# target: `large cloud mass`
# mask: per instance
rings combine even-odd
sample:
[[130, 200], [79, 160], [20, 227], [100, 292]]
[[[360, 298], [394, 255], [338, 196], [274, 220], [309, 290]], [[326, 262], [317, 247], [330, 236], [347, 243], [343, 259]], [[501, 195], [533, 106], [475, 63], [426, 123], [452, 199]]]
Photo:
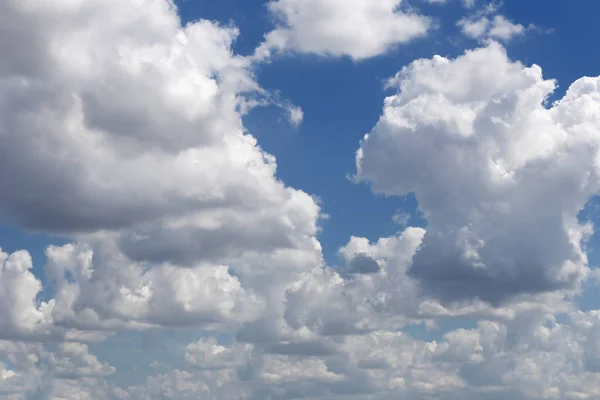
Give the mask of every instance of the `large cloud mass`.
[[399, 88], [397, 94], [386, 99], [382, 117], [371, 133], [366, 136], [357, 155], [358, 178], [370, 181], [374, 191], [392, 195], [402, 195], [414, 192], [428, 223], [427, 233], [408, 273], [436, 296], [449, 301], [475, 297], [494, 303], [515, 295], [576, 288], [588, 272], [586, 256], [581, 247], [590, 227], [578, 224], [577, 213], [598, 190], [598, 152], [600, 148], [600, 78], [583, 78], [572, 84], [563, 99], [549, 106], [545, 100], [555, 88], [555, 81], [543, 79], [540, 66], [526, 67], [510, 60], [500, 45], [493, 43], [487, 47], [468, 52], [454, 60], [437, 56], [430, 60], [418, 60], [402, 70], [389, 84]]
[[[90, 320], [114, 318], [116, 313], [143, 322], [176, 321], [190, 314], [212, 323], [242, 304], [254, 304], [252, 291], [266, 285], [275, 288], [308, 266], [320, 263], [320, 248], [315, 239], [319, 207], [308, 194], [287, 187], [275, 177], [275, 159], [261, 150], [242, 124], [240, 115], [264, 93], [252, 79], [248, 62], [233, 54], [230, 47], [238, 31], [202, 20], [182, 27], [173, 5], [163, 0], [70, 2], [10, 1], [0, 4], [1, 48], [0, 93], [0, 179], [4, 184], [0, 196], [0, 216], [3, 221], [20, 227], [72, 236], [81, 244], [49, 250], [50, 274], [59, 289], [55, 312], [66, 318], [68, 304]], [[184, 313], [179, 316], [168, 308], [176, 302]], [[193, 297], [204, 291], [205, 300]], [[292, 254], [297, 261], [286, 262]]]

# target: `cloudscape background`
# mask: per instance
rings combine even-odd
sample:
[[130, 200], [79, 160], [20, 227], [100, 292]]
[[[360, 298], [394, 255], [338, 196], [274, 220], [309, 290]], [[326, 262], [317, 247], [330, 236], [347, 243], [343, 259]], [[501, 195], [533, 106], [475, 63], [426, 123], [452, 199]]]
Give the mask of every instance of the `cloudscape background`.
[[0, 1], [0, 364], [0, 400], [85, 399], [209, 399], [264, 400], [297, 399], [407, 400], [594, 399], [600, 397], [600, 310], [597, 225], [600, 172], [600, 57], [598, 51], [600, 3], [559, 1], [409, 0], [6, 0]]

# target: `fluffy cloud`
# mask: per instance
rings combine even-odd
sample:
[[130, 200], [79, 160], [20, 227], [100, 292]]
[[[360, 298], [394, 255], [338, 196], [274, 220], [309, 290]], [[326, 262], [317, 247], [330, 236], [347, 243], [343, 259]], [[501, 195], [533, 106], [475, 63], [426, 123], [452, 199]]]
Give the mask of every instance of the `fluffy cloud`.
[[70, 244], [60, 247], [49, 247], [47, 251], [48, 262], [47, 275], [55, 284], [56, 291], [51, 314], [53, 323], [67, 328], [87, 330], [140, 329], [155, 326], [210, 326], [215, 324], [240, 322], [254, 317], [264, 304], [253, 292], [242, 287], [238, 278], [231, 275], [228, 267], [223, 265], [201, 265], [185, 268], [176, 265], [162, 264], [149, 268], [141, 264], [132, 263], [116, 249], [98, 245], [94, 247], [80, 247]]
[[515, 36], [522, 35], [526, 29], [523, 25], [514, 23], [508, 20], [504, 17], [500, 15], [496, 15], [491, 20], [487, 17], [471, 18], [463, 18], [457, 23], [459, 27], [461, 27], [463, 33], [468, 36], [475, 39], [492, 38], [507, 41], [511, 39]]
[[427, 232], [409, 270], [409, 275], [416, 279], [432, 294], [446, 301], [456, 301], [475, 297], [496, 304], [513, 296], [565, 289], [576, 289], [588, 273], [587, 258], [581, 246], [591, 231], [591, 225], [577, 223], [577, 214], [591, 196], [598, 192], [598, 173], [600, 82], [599, 78], [582, 78], [571, 85], [564, 98], [549, 107], [545, 101], [555, 88], [555, 81], [543, 79], [540, 66], [526, 67], [510, 60], [499, 43], [491, 43], [486, 47], [468, 52], [454, 60], [437, 56], [430, 60], [418, 60], [406, 67], [389, 82], [399, 90], [397, 94], [386, 99], [382, 117], [370, 134], [366, 136], [357, 155], [358, 178], [370, 182], [374, 191], [391, 195], [402, 195], [414, 192], [428, 221]]
[[379, 1], [361, 0], [309, 0], [273, 0], [266, 5], [277, 21], [278, 27], [266, 35], [264, 42], [256, 51], [255, 58], [260, 59], [268, 58], [275, 52], [290, 51], [328, 56], [347, 56], [355, 60], [365, 59], [386, 53], [392, 48], [426, 34], [431, 24], [428, 18], [411, 11], [405, 11], [401, 0], [383, 0]]
[[[107, 363], [99, 361], [96, 356], [90, 354], [87, 345], [75, 342], [47, 345], [29, 343], [0, 341], [0, 356], [9, 363], [11, 369], [5, 374], [0, 373], [0, 399], [67, 399], [101, 398], [119, 398], [117, 394], [125, 392], [107, 383], [104, 378], [116, 372], [115, 368]], [[109, 393], [116, 396], [109, 397]]]
[[[461, 19], [457, 22], [457, 26], [461, 28], [463, 34], [471, 38], [479, 40], [501, 40], [506, 42], [517, 36], [521, 36], [528, 30], [535, 28], [531, 23], [528, 27], [513, 22], [501, 15], [497, 15], [498, 8], [498, 4], [492, 2], [484, 6], [470, 15]], [[475, 5], [474, 1], [469, 4], [465, 1], [464, 6], [472, 9]]]
[[[249, 74], [247, 61], [231, 54], [230, 46], [238, 31], [203, 20], [181, 28], [176, 12], [165, 0], [124, 1], [59, 3], [50, 8], [43, 2], [4, 2], [0, 11], [3, 28], [12, 39], [1, 41], [3, 55], [0, 139], [3, 189], [0, 199], [0, 214], [4, 221], [27, 228], [57, 232], [88, 232], [102, 229], [119, 230], [118, 236], [123, 248], [133, 259], [189, 262], [204, 254], [214, 259], [245, 247], [270, 251], [280, 247], [296, 247], [294, 242], [314, 228], [318, 208], [307, 194], [284, 187], [275, 177], [275, 159], [259, 149], [254, 138], [244, 131], [239, 111], [252, 99], [241, 96], [245, 92], [261, 93]], [[197, 238], [193, 244], [185, 241], [192, 236]], [[227, 235], [229, 244], [224, 246], [223, 235]], [[249, 227], [263, 227], [250, 233]], [[34, 32], [25, 26], [37, 26]]]
[[[276, 160], [262, 150], [242, 125], [242, 114], [254, 104], [269, 101], [270, 96], [253, 81], [249, 61], [232, 53], [231, 46], [238, 30], [202, 20], [182, 26], [173, 3], [162, 0], [132, 0], [124, 1], [58, 2], [50, 7], [45, 1], [10, 1], [0, 4], [0, 21], [3, 31], [0, 77], [0, 179], [4, 184], [0, 197], [0, 219], [23, 228], [65, 235], [76, 242], [48, 250], [47, 276], [57, 286], [51, 303], [35, 304], [34, 298], [41, 290], [41, 283], [26, 271], [32, 267], [25, 253], [17, 253], [2, 264], [7, 302], [16, 304], [14, 316], [5, 319], [12, 329], [19, 325], [25, 330], [49, 317], [55, 326], [86, 329], [139, 328], [154, 325], [207, 325], [251, 319], [265, 303], [281, 301], [286, 286], [303, 272], [321, 264], [321, 248], [315, 238], [320, 208], [309, 194], [285, 186], [275, 176]], [[292, 108], [292, 121], [299, 123], [303, 115], [299, 108]], [[18, 293], [11, 287], [11, 282], [24, 285]]]

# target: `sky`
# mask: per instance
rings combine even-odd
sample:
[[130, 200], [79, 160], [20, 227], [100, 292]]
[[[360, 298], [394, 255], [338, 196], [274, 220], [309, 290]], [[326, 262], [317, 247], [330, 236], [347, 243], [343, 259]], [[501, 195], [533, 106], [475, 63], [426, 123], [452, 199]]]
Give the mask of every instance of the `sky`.
[[600, 219], [600, 54], [595, 50], [599, 32], [600, 3], [592, 1], [382, 0], [5, 0], [0, 7], [0, 400], [308, 399], [406, 400], [594, 399], [600, 397], [600, 238], [594, 229]]

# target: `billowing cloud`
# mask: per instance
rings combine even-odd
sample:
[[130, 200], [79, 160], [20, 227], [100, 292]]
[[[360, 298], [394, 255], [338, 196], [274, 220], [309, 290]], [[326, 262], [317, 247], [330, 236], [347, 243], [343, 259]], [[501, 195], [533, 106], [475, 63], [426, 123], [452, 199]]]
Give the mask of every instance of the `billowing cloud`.
[[[0, 22], [3, 30], [0, 61], [0, 179], [4, 184], [0, 196], [0, 220], [22, 228], [59, 234], [76, 241], [61, 248], [49, 248], [47, 272], [56, 289], [51, 303], [36, 304], [34, 300], [42, 284], [26, 271], [32, 267], [25, 253], [16, 253], [4, 264], [7, 302], [26, 309], [8, 310], [28, 317], [6, 316], [11, 329], [35, 325], [47, 320], [70, 329], [112, 329], [158, 325], [207, 325], [251, 319], [264, 305], [283, 298], [285, 287], [303, 272], [321, 264], [321, 248], [315, 238], [320, 209], [311, 195], [288, 187], [275, 177], [276, 159], [263, 151], [242, 123], [242, 116], [252, 105], [273, 98], [254, 82], [249, 61], [232, 53], [231, 46], [238, 33], [235, 28], [202, 20], [182, 26], [174, 5], [164, 0], [132, 0], [124, 1], [58, 2], [50, 6], [42, 1], [11, 1], [0, 4]], [[300, 108], [293, 108], [291, 119], [298, 124], [303, 117]], [[25, 285], [17, 294], [9, 284], [12, 278]]]
[[[230, 46], [238, 31], [203, 20], [181, 27], [175, 9], [163, 0], [76, 3], [61, 2], [51, 8], [42, 2], [4, 2], [0, 11], [4, 31], [2, 46], [0, 147], [0, 178], [5, 186], [0, 195], [0, 216], [5, 222], [27, 228], [62, 233], [91, 232], [103, 229], [114, 231], [123, 250], [134, 259], [190, 263], [202, 256], [215, 260], [246, 247], [271, 252], [278, 248], [294, 248], [315, 226], [318, 208], [309, 195], [287, 188], [275, 178], [275, 159], [258, 147], [254, 138], [244, 131], [239, 110], [250, 102], [242, 93], [261, 93], [248, 71], [248, 62], [232, 54]], [[301, 113], [294, 111], [294, 121], [299, 122]]]
[[[502, 15], [497, 14], [500, 4], [492, 2], [482, 7], [469, 15], [460, 19], [457, 23], [457, 25], [465, 36], [482, 41], [487, 40], [499, 40], [507, 42], [515, 37], [522, 36], [528, 31], [537, 28], [532, 24], [526, 27], [521, 24], [512, 22]], [[473, 8], [475, 4], [473, 1], [469, 6], [465, 1], [465, 7], [469, 8]]]
[[437, 56], [430, 60], [418, 60], [406, 67], [390, 81], [390, 85], [398, 88], [398, 93], [385, 100], [383, 115], [371, 133], [366, 136], [357, 155], [358, 178], [370, 182], [374, 191], [391, 195], [414, 193], [428, 221], [427, 232], [408, 273], [433, 295], [448, 301], [477, 298], [496, 304], [513, 296], [576, 288], [588, 273], [587, 260], [582, 244], [591, 231], [589, 225], [579, 225], [577, 213], [598, 190], [598, 152], [600, 148], [600, 79], [582, 78], [571, 85], [564, 98], [550, 106], [545, 100], [555, 88], [555, 81], [543, 79], [541, 68], [537, 66], [526, 67], [510, 60], [500, 44], [492, 43], [486, 47], [471, 51], [453, 60]]
[[496, 15], [491, 19], [484, 16], [478, 17], [464, 18], [459, 21], [458, 24], [464, 34], [472, 38], [476, 39], [493, 38], [508, 41], [515, 36], [522, 35], [527, 30], [522, 24], [515, 24], [501, 15]]
[[379, 1], [361, 0], [308, 0], [273, 0], [266, 5], [277, 22], [277, 28], [266, 35], [264, 41], [256, 51], [255, 57], [262, 60], [268, 58], [274, 53], [288, 51], [338, 57], [347, 56], [357, 61], [383, 54], [398, 45], [403, 44], [426, 34], [431, 24], [429, 18], [420, 15], [415, 12], [406, 10], [402, 0], [383, 0]]
[[51, 316], [53, 302], [41, 302], [37, 301], [39, 295], [42, 290], [42, 283], [31, 271], [33, 265], [29, 252], [21, 251], [10, 254], [3, 252], [0, 248], [0, 302], [5, 305], [0, 311], [0, 338], [33, 338], [54, 335]]

